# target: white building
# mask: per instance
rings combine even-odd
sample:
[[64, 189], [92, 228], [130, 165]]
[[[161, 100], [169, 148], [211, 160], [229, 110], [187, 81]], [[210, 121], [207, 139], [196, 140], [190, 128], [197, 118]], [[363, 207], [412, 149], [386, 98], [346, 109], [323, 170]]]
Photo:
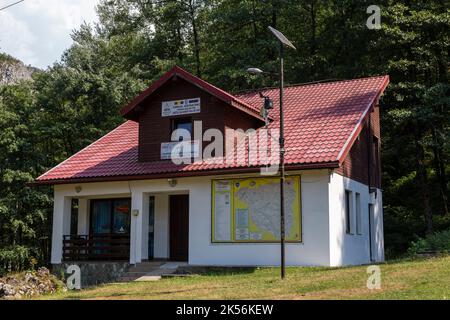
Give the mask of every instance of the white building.
[[[186, 261], [192, 265], [249, 266], [276, 266], [280, 263], [279, 224], [279, 178], [260, 174], [266, 166], [260, 149], [252, 155], [252, 128], [258, 135], [266, 127], [259, 111], [263, 103], [258, 91], [234, 96], [219, 89], [175, 66], [121, 111], [127, 122], [38, 178], [36, 183], [54, 185], [54, 207], [51, 263], [57, 265], [65, 261], [125, 260], [132, 264], [151, 259]], [[387, 76], [287, 87], [285, 95], [286, 174], [286, 264], [294, 266], [338, 266], [384, 261], [382, 197], [379, 160], [380, 134], [378, 101], [389, 81]], [[169, 158], [176, 143], [171, 143], [173, 129], [183, 129], [192, 134], [193, 147], [187, 155], [191, 163], [177, 164]], [[273, 99], [275, 107], [269, 112], [268, 129], [276, 133], [278, 128], [278, 90], [269, 88], [261, 93]], [[211, 133], [229, 132], [232, 128], [246, 131], [221, 140]], [[218, 150], [201, 159], [212, 143], [224, 147], [224, 155]], [[273, 152], [268, 165], [276, 165], [277, 153]], [[244, 137], [245, 145], [240, 145], [236, 137]], [[225, 155], [231, 155], [232, 161], [225, 161]], [[275, 148], [278, 143], [272, 143], [268, 149]]]

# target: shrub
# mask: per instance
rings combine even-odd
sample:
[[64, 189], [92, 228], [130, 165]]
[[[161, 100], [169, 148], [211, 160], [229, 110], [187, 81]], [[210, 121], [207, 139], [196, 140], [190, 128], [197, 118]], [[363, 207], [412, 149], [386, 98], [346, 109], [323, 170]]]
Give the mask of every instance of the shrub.
[[11, 246], [0, 249], [0, 276], [12, 271], [22, 271], [28, 269], [32, 266], [30, 254], [30, 249], [26, 247], [22, 246]]
[[450, 253], [450, 230], [446, 231], [442, 231], [418, 240], [419, 241], [412, 242], [410, 247], [407, 252], [411, 255], [415, 255], [422, 252], [430, 252]]

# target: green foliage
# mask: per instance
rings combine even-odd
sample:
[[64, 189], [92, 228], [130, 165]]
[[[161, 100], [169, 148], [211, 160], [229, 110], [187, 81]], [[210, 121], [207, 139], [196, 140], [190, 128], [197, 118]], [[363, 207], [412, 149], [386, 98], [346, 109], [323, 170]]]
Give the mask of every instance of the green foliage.
[[413, 255], [420, 253], [427, 252], [431, 252], [450, 253], [450, 230], [445, 230], [447, 231], [438, 232], [432, 235], [428, 235], [427, 237], [423, 238], [411, 243], [411, 247], [408, 249], [408, 254]]
[[22, 271], [28, 269], [32, 266], [32, 260], [30, 256], [30, 249], [26, 247], [22, 246], [12, 246], [0, 249], [0, 277], [11, 271]]

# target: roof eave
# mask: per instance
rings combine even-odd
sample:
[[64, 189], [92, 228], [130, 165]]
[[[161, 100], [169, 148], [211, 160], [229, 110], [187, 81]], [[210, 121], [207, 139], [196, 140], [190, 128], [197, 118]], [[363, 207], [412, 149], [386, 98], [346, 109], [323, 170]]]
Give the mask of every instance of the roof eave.
[[342, 165], [346, 158], [350, 150], [360, 133], [362, 129], [364, 123], [374, 106], [379, 100], [382, 95], [389, 84], [390, 80], [390, 76], [386, 75], [377, 95], [369, 104], [363, 113], [360, 119], [353, 130], [340, 152], [338, 158], [339, 165]]
[[[255, 173], [260, 172], [262, 167], [245, 167], [241, 168], [211, 169], [210, 170], [177, 172], [172, 172], [153, 174], [131, 175], [120, 175], [114, 176], [94, 177], [72, 178], [63, 179], [43, 180], [39, 180], [29, 183], [30, 186], [43, 186], [69, 184], [84, 183], [106, 182], [140, 180], [151, 180], [167, 178], [178, 178], [187, 177], [225, 175], [232, 174]], [[338, 161], [332, 161], [328, 162], [299, 164], [290, 164], [285, 166], [286, 171], [301, 170], [333, 169], [337, 169], [340, 165]]]

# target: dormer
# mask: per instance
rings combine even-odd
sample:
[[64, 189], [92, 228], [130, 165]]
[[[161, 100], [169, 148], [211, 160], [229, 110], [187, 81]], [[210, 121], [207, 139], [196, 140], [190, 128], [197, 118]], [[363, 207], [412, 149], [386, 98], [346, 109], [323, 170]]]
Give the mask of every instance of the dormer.
[[[138, 150], [140, 162], [147, 162], [167, 160], [171, 144], [173, 130], [178, 128], [189, 130], [194, 138], [194, 122], [201, 121], [202, 135], [209, 129], [219, 129], [224, 135], [226, 128], [247, 130], [260, 128], [265, 124], [264, 119], [259, 115], [258, 108], [245, 103], [232, 95], [216, 87], [178, 67], [174, 67], [155, 82], [129, 104], [121, 110], [121, 114], [127, 119], [139, 122], [139, 143]], [[202, 144], [203, 149], [207, 146], [208, 142]]]

